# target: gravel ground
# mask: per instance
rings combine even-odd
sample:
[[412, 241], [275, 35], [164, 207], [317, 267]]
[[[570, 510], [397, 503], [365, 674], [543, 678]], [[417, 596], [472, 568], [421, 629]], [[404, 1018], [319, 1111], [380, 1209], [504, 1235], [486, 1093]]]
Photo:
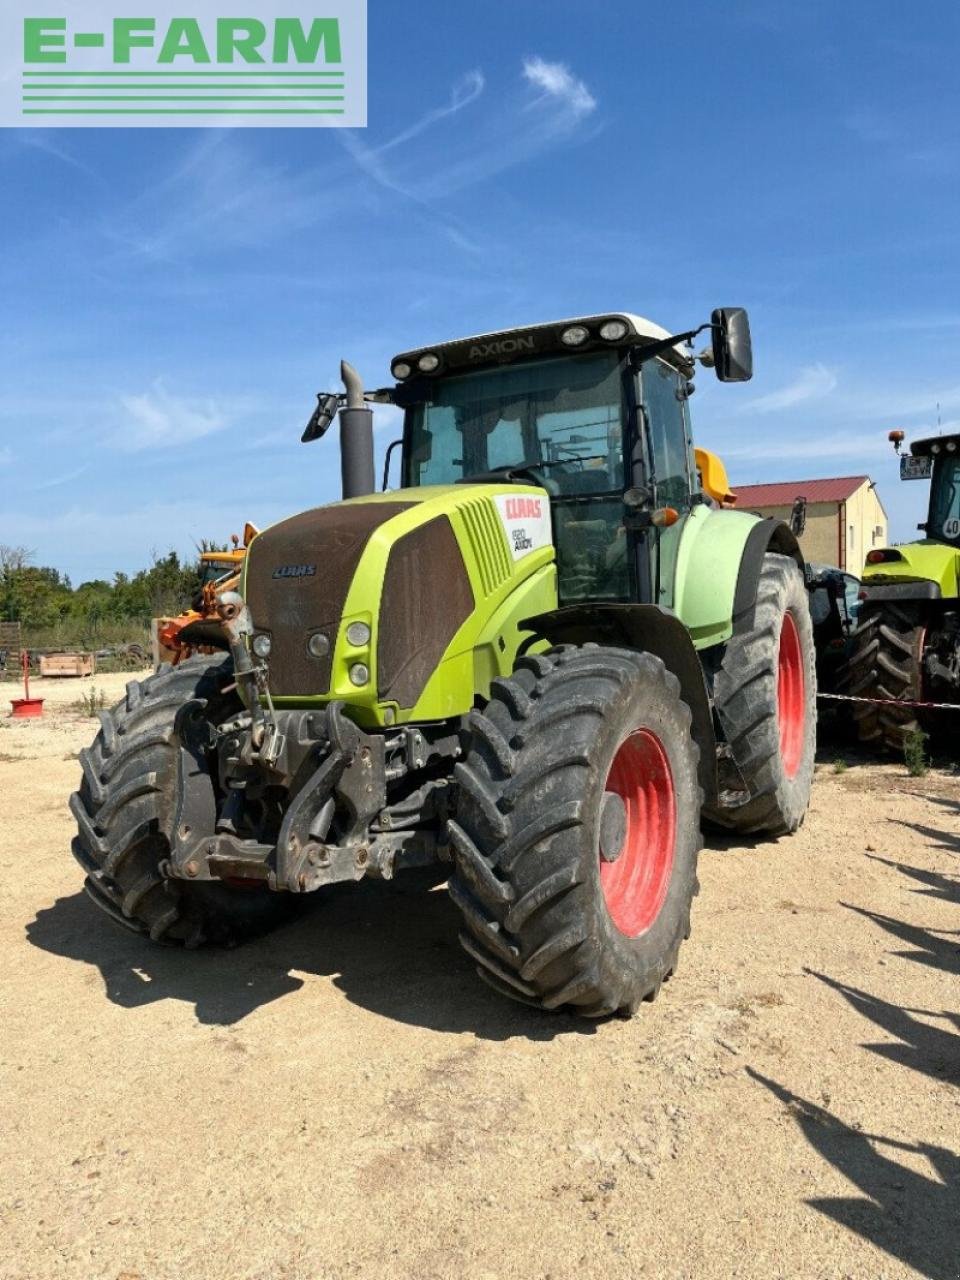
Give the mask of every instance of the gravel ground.
[[236, 951], [187, 953], [154, 947], [116, 927], [81, 894], [66, 800], [79, 778], [76, 756], [97, 725], [74, 705], [91, 686], [117, 699], [126, 676], [35, 682], [47, 714], [39, 723], [0, 719], [0, 868], [6, 893], [0, 935], [0, 1278], [83, 1280], [311, 1280], [346, 1277], [625, 1277], [954, 1278], [960, 1276], [960, 778], [943, 770], [915, 779], [891, 764], [819, 765], [811, 811], [800, 834], [777, 842], [708, 847], [701, 858], [702, 891], [677, 976], [635, 1020], [592, 1025], [511, 1006], [483, 987], [456, 941], [457, 919], [443, 892], [367, 884], [321, 894], [305, 916], [275, 935]]

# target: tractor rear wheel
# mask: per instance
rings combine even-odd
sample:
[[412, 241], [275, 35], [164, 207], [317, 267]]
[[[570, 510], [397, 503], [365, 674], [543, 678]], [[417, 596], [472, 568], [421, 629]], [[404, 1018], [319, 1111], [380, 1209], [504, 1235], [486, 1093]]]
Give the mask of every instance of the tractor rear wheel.
[[[705, 818], [720, 829], [744, 834], [765, 833], [780, 835], [795, 831], [803, 821], [810, 799], [816, 744], [816, 671], [814, 638], [805, 585], [797, 564], [789, 557], [769, 552], [764, 556], [751, 629], [734, 633], [725, 648], [713, 687], [715, 709], [726, 745], [720, 759], [721, 778], [720, 803], [705, 809]], [[730, 776], [724, 777], [725, 764]]]
[[88, 876], [84, 887], [92, 901], [117, 922], [156, 941], [196, 946], [209, 941], [227, 946], [267, 930], [291, 912], [290, 895], [273, 893], [258, 884], [240, 886], [164, 879], [158, 866], [167, 855], [177, 757], [174, 723], [177, 710], [193, 697], [207, 700], [206, 715], [216, 723], [242, 709], [236, 694], [223, 691], [233, 684], [232, 662], [201, 655], [161, 670], [143, 682], [130, 681], [123, 702], [99, 715], [102, 727], [91, 747], [79, 753], [83, 774], [79, 790], [71, 796], [70, 807], [79, 827], [71, 849]]
[[[851, 695], [876, 699], [918, 701], [922, 699], [922, 655], [926, 629], [911, 608], [888, 602], [876, 607], [863, 606], [854, 642], [854, 650], [850, 660], [844, 690]], [[853, 715], [860, 741], [873, 748], [881, 748], [900, 753], [909, 734], [921, 728], [914, 708], [874, 704], [854, 704]]]
[[521, 658], [512, 677], [494, 681], [486, 709], [471, 715], [471, 741], [465, 761], [457, 767], [457, 813], [449, 827], [455, 865], [448, 889], [463, 916], [462, 944], [476, 962], [480, 976], [504, 995], [551, 1010], [566, 1007], [583, 1016], [633, 1013], [642, 1001], [653, 999], [675, 968], [680, 943], [689, 934], [691, 901], [697, 889], [696, 864], [700, 846], [698, 752], [690, 732], [691, 712], [679, 695], [679, 683], [655, 656], [621, 649], [586, 646]]

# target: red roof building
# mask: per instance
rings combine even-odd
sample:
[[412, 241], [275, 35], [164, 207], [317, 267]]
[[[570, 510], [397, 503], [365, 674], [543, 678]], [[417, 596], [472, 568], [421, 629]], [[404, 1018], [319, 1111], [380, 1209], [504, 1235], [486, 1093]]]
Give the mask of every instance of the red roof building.
[[737, 497], [736, 508], [789, 521], [797, 499], [806, 499], [806, 525], [800, 541], [806, 559], [813, 563], [835, 565], [859, 576], [862, 571], [866, 555], [872, 548], [887, 545], [887, 516], [869, 475], [856, 475], [739, 486], [732, 485]]
[[870, 484], [870, 477], [865, 475], [802, 480], [739, 486], [735, 488], [738, 498], [738, 507], [750, 509], [756, 506], [767, 506], [792, 505], [797, 495], [802, 494], [811, 503], [847, 501], [864, 483]]

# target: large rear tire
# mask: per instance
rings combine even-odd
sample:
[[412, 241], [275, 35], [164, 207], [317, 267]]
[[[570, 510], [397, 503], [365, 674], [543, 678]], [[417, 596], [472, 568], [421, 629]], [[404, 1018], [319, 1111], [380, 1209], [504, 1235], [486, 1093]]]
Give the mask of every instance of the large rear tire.
[[85, 888], [91, 900], [117, 922], [158, 942], [197, 946], [205, 942], [231, 945], [278, 924], [292, 909], [290, 895], [270, 893], [266, 888], [167, 880], [160, 875], [159, 864], [168, 855], [177, 749], [173, 734], [176, 711], [191, 698], [207, 699], [206, 715], [215, 723], [241, 709], [237, 694], [223, 692], [233, 682], [231, 661], [198, 656], [161, 670], [143, 682], [130, 681], [123, 701], [100, 715], [102, 727], [91, 747], [79, 753], [83, 774], [79, 790], [71, 796], [70, 807], [79, 828], [71, 849], [87, 875]]
[[[726, 647], [714, 683], [714, 704], [726, 746], [720, 760], [721, 778], [720, 804], [706, 808], [704, 817], [720, 829], [741, 834], [766, 833], [780, 835], [795, 831], [803, 821], [810, 799], [816, 746], [816, 660], [813, 630], [805, 585], [797, 564], [791, 558], [770, 552], [764, 556], [751, 629], [734, 633]], [[733, 767], [724, 779], [725, 757]]]
[[902, 752], [907, 736], [921, 728], [915, 709], [908, 707], [899, 708], [889, 703], [899, 700], [920, 701], [923, 695], [921, 662], [926, 629], [911, 607], [888, 602], [876, 606], [863, 605], [843, 691], [853, 696], [889, 700], [887, 704], [854, 704], [853, 716], [860, 742], [874, 749], [884, 749], [898, 754]]
[[657, 657], [625, 650], [587, 646], [521, 658], [512, 677], [495, 681], [487, 707], [471, 716], [471, 741], [465, 761], [457, 767], [458, 802], [450, 830], [455, 866], [448, 890], [463, 915], [462, 944], [477, 963], [479, 975], [502, 994], [548, 1009], [567, 1007], [580, 1015], [632, 1014], [643, 1000], [652, 999], [675, 968], [679, 946], [688, 933], [700, 841], [697, 748], [690, 734], [691, 712], [679, 695], [679, 683]]

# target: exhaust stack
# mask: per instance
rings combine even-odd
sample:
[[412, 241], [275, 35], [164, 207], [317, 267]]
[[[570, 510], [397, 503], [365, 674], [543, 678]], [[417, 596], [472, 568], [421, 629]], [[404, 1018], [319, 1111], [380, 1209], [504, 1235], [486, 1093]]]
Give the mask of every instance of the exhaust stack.
[[365, 402], [361, 377], [347, 361], [341, 361], [341, 378], [346, 389], [347, 403], [340, 411], [340, 432], [342, 495], [344, 499], [366, 495], [376, 492], [373, 433], [373, 412]]

